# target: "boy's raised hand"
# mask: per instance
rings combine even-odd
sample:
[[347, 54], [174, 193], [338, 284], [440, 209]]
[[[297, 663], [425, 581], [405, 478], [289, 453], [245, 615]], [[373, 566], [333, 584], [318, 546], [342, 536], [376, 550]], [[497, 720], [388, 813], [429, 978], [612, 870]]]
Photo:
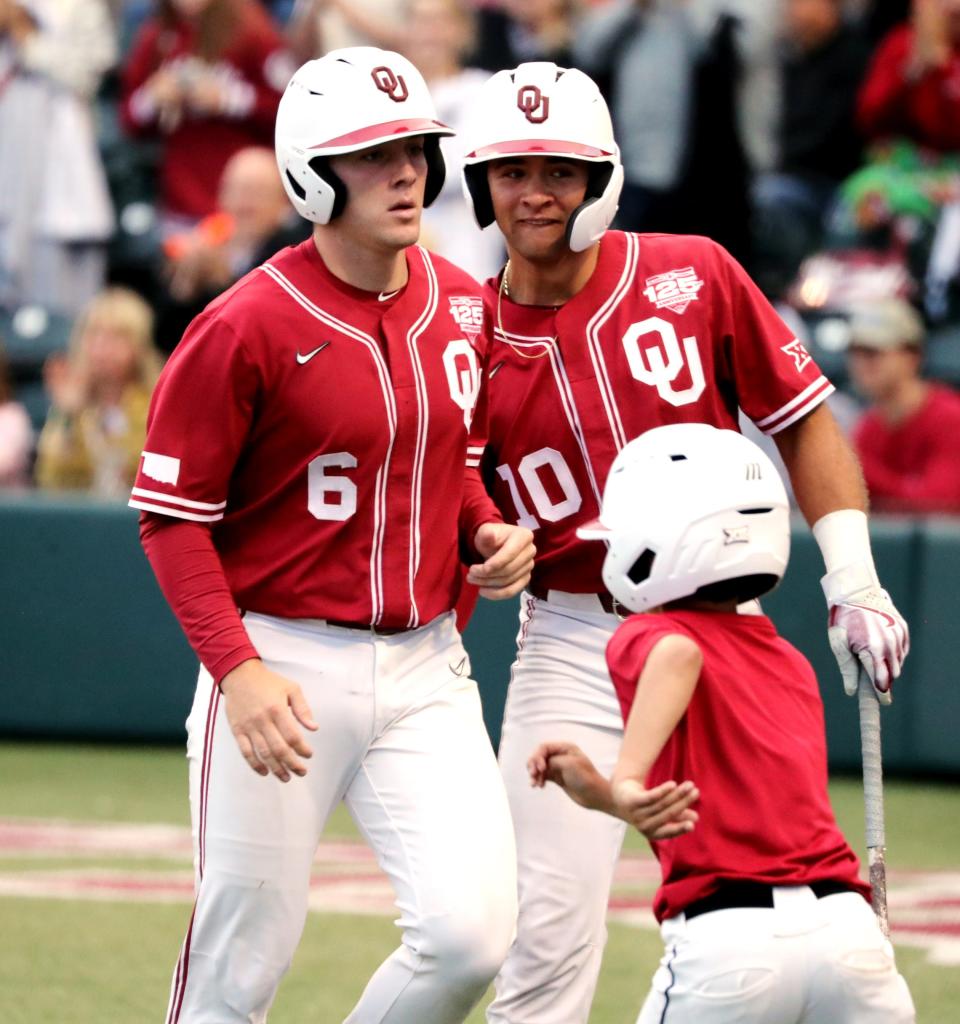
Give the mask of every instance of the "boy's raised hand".
[[609, 781], [599, 773], [588, 756], [574, 743], [562, 741], [541, 743], [528, 760], [528, 769], [533, 786], [541, 788], [548, 782], [553, 782], [562, 788], [575, 802], [584, 807], [614, 813]]
[[680, 784], [673, 781], [668, 781], [648, 790], [637, 779], [621, 779], [611, 786], [615, 814], [626, 821], [649, 839], [663, 840], [680, 836], [692, 831], [700, 815], [691, 806], [699, 797], [699, 791], [692, 781], [686, 781]]
[[562, 741], [541, 743], [528, 760], [528, 769], [533, 787], [542, 787], [549, 781], [559, 786], [579, 805], [604, 812], [623, 819], [650, 839], [669, 839], [691, 832], [699, 817], [691, 805], [699, 798], [699, 791], [693, 783], [669, 781], [648, 790], [636, 779], [623, 779], [612, 785], [596, 768], [588, 756], [574, 743]]

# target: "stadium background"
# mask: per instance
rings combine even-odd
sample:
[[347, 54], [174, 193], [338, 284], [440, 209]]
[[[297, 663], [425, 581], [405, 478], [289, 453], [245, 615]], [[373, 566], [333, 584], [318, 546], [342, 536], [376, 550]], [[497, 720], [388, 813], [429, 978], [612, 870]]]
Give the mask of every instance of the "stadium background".
[[[0, 979], [5, 1021], [30, 1023], [158, 1020], [189, 909], [191, 883], [185, 762], [180, 749], [197, 666], [149, 573], [137, 541], [135, 516], [122, 506], [88, 497], [0, 493], [0, 693]], [[956, 682], [960, 635], [955, 624], [960, 558], [960, 524], [950, 519], [874, 518], [872, 529], [880, 574], [913, 628], [913, 649], [892, 708], [883, 713], [893, 931], [903, 971], [913, 987], [922, 1022], [960, 1022], [960, 689]], [[304, 940], [271, 1021], [341, 1020], [376, 963], [395, 944], [389, 894], [346, 817], [339, 814], [318, 860], [314, 907]], [[836, 809], [855, 847], [862, 848], [856, 709], [844, 696], [826, 641], [817, 552], [805, 526], [796, 525], [791, 572], [766, 607], [784, 633], [810, 657], [822, 681]], [[110, 280], [138, 287], [157, 243], [148, 226], [157, 195], [155, 147], [126, 139], [118, 123], [118, 75], [109, 74], [96, 98], [98, 140], [118, 214], [118, 230], [110, 243]], [[597, 1024], [632, 1022], [660, 948], [648, 908], [656, 869], [636, 837], [629, 844], [611, 904], [611, 942], [592, 1020]], [[55, 310], [13, 305], [0, 309], [0, 325], [18, 392], [38, 429], [48, 410], [41, 374], [44, 358], [66, 346], [72, 323]], [[466, 634], [492, 738], [497, 739], [515, 626], [515, 606], [482, 604]], [[700, 112], [694, 147], [702, 154], [691, 208], [732, 214], [741, 208], [723, 199], [743, 192], [731, 179], [740, 156], [723, 145], [731, 124], [710, 125], [717, 108]], [[928, 347], [928, 374], [960, 385], [960, 328], [949, 318], [933, 330]], [[811, 349], [836, 384], [846, 384], [844, 354], [816, 329], [822, 317], [807, 310]], [[116, 5], [129, 47], [131, 27], [152, 8], [146, 0]], [[697, 228], [737, 246], [737, 225], [707, 216]], [[907, 4], [878, 5], [889, 23], [902, 14]], [[276, 3], [275, 16], [289, 15], [292, 4]]]

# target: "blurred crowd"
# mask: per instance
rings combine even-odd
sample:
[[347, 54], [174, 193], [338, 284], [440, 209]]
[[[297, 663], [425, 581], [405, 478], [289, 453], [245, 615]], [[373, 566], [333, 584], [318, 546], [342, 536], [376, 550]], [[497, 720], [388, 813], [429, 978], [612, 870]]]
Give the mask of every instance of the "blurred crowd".
[[[627, 230], [696, 233], [715, 237], [744, 264], [838, 386], [837, 413], [852, 432], [876, 511], [960, 513], [960, 457], [952, 444], [960, 432], [960, 238], [960, 0], [405, 0], [0, 0], [0, 487], [82, 491], [110, 499], [126, 494], [136, 471], [152, 385], [188, 322], [216, 295], [281, 247], [308, 237], [285, 198], [272, 153], [273, 122], [281, 93], [297, 65], [336, 47], [367, 43], [401, 51], [423, 71], [443, 121], [458, 129], [475, 89], [494, 71], [539, 58], [582, 69], [597, 80], [609, 99], [627, 177], [616, 226]], [[449, 175], [440, 199], [424, 214], [422, 241], [481, 279], [497, 273], [503, 259], [498, 232], [477, 229], [460, 194], [458, 140], [443, 140]]]

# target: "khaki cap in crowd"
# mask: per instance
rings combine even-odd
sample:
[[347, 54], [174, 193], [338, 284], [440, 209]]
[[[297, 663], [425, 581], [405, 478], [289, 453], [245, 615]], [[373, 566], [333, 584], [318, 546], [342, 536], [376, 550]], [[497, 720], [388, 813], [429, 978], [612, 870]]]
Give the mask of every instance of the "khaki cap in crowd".
[[880, 350], [890, 350], [906, 347], [921, 348], [925, 332], [923, 320], [912, 305], [903, 299], [890, 298], [854, 306], [849, 310], [849, 345]]

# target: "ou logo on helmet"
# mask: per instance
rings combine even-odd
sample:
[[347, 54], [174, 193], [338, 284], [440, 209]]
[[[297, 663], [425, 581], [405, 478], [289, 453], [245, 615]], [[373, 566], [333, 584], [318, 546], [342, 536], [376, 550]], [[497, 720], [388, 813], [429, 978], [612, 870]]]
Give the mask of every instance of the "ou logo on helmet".
[[371, 76], [378, 89], [387, 94], [394, 102], [402, 102], [406, 100], [409, 94], [404, 78], [396, 73], [390, 68], [386, 66], [380, 66], [371, 70]]
[[[684, 337], [682, 348], [672, 323], [657, 317], [651, 317], [629, 326], [622, 339], [629, 367], [634, 378], [643, 383], [656, 388], [660, 397], [675, 407], [692, 404], [697, 401], [705, 389], [705, 379], [696, 337]], [[689, 369], [691, 386], [680, 390], [674, 389], [674, 383], [685, 366]], [[658, 336], [659, 343], [641, 349], [640, 340], [651, 334]]]
[[549, 97], [543, 95], [539, 87], [532, 85], [525, 85], [519, 89], [517, 97], [517, 106], [522, 111], [529, 122], [538, 124], [543, 122], [549, 117]]

